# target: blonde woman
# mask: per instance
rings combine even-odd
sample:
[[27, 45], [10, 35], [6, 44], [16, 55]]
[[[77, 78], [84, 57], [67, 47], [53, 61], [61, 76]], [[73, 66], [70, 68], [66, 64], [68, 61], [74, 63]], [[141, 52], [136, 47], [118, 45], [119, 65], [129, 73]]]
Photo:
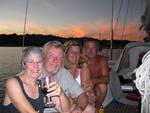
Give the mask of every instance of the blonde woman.
[[[68, 41], [64, 43], [65, 59], [64, 65], [66, 69], [68, 69], [74, 78], [82, 87], [86, 93], [88, 97], [89, 104], [83, 112], [84, 113], [94, 113], [94, 109], [92, 105], [93, 104], [94, 104], [95, 97], [93, 91], [93, 86], [92, 81], [91, 81], [88, 67], [86, 58], [82, 55], [81, 56], [81, 52], [80, 43], [79, 43], [75, 41]], [[75, 104], [75, 99], [74, 102]]]

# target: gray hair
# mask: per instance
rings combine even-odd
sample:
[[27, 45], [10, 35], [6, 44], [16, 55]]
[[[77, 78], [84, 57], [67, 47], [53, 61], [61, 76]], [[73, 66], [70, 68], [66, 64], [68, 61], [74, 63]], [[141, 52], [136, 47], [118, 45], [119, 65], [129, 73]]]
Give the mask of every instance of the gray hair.
[[61, 42], [54, 40], [55, 41], [50, 41], [44, 44], [43, 49], [45, 53], [47, 49], [49, 47], [61, 48], [63, 51], [63, 46]]
[[28, 47], [23, 50], [21, 60], [23, 70], [24, 68], [24, 63], [25, 61], [31, 53], [35, 53], [39, 55], [39, 59], [40, 57], [43, 61], [44, 57], [44, 53], [42, 48], [33, 46], [30, 46]]

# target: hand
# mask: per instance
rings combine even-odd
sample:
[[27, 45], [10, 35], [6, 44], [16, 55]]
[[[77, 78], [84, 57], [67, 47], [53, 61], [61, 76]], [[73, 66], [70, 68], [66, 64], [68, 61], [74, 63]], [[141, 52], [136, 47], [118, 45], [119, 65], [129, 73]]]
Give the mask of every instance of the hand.
[[63, 92], [59, 84], [55, 81], [54, 81], [50, 83], [50, 87], [49, 87], [47, 96], [53, 96], [51, 97], [56, 96], [60, 96]]
[[87, 91], [85, 92], [92, 90], [94, 86], [92, 80], [90, 80], [86, 81], [86, 82], [83, 86], [84, 91]]
[[94, 88], [94, 84], [92, 80], [88, 80], [87, 83], [87, 85], [88, 83], [92, 90]]

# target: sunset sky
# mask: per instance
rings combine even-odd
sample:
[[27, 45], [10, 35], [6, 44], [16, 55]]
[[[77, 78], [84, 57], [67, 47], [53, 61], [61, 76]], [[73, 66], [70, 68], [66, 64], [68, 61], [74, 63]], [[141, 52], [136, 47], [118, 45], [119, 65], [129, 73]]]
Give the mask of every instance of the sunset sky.
[[[66, 37], [85, 37], [83, 36], [93, 37], [99, 39], [104, 39], [109, 40], [111, 35], [111, 28], [112, 6], [112, 0], [29, 0], [28, 8], [26, 29], [26, 33], [31, 34], [49, 34]], [[122, 6], [119, 18], [118, 17], [118, 14], [120, 6], [121, 0], [114, 0], [114, 28], [115, 28], [117, 20], [118, 19], [116, 30], [114, 35], [114, 39], [121, 39], [126, 40], [141, 41], [146, 34], [142, 31], [138, 30], [141, 24], [141, 17], [144, 13], [145, 7], [145, 0], [127, 0], [122, 0]], [[0, 0], [0, 34], [10, 34], [14, 33], [21, 34], [23, 33], [25, 13], [26, 4], [27, 0]], [[127, 11], [127, 7], [128, 1], [129, 1], [128, 12]]]

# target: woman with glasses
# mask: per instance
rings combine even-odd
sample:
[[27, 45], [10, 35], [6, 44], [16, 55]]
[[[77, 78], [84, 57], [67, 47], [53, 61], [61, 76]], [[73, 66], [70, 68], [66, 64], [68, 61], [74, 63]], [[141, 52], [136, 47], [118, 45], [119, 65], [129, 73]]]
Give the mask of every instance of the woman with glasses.
[[26, 48], [25, 48], [22, 54], [22, 70], [20, 74], [20, 76], [16, 76], [13, 78], [8, 79], [6, 83], [6, 91], [4, 100], [3, 105], [3, 112], [6, 113], [43, 113], [44, 108], [43, 95], [39, 89], [38, 85], [36, 81], [43, 69], [43, 50], [37, 47], [28, 47]]

